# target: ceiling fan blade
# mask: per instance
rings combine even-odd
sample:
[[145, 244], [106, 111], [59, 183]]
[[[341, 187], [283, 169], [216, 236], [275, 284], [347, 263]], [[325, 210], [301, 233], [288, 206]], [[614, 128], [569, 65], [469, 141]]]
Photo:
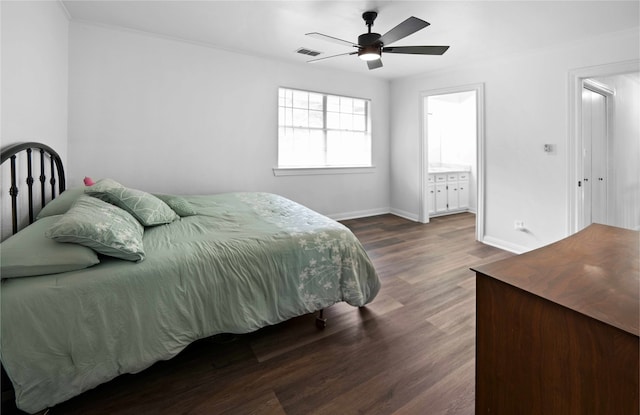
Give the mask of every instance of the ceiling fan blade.
[[379, 68], [383, 66], [381, 59], [377, 59], [375, 60], [367, 61], [367, 63], [369, 70], [371, 70]]
[[308, 63], [312, 63], [327, 59], [335, 57], [349, 55], [353, 55], [359, 53], [356, 51], [352, 52], [351, 52], [334, 55], [318, 58], [307, 61]]
[[307, 36], [313, 37], [319, 39], [352, 47], [358, 47], [358, 45], [348, 41], [334, 37], [326, 35], [316, 32], [312, 32], [310, 33], [306, 33]]
[[412, 16], [407, 19], [383, 35], [380, 39], [383, 45], [388, 45], [414, 33], [430, 25], [429, 23], [418, 18]]
[[448, 50], [449, 46], [399, 46], [397, 47], [385, 47], [382, 49], [383, 53], [413, 54], [428, 55], [442, 55]]

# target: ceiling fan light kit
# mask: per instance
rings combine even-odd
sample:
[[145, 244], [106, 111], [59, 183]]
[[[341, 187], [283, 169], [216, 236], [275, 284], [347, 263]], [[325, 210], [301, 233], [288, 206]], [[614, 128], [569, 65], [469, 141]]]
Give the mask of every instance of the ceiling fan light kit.
[[376, 45], [368, 45], [360, 48], [358, 55], [361, 59], [365, 61], [369, 61], [376, 60], [381, 58], [381, 47]]
[[366, 61], [370, 70], [382, 67], [381, 57], [383, 52], [387, 53], [429, 55], [443, 55], [450, 46], [411, 46], [387, 47], [387, 46], [412, 34], [430, 25], [429, 23], [415, 17], [410, 17], [383, 35], [371, 32], [371, 28], [377, 16], [377, 12], [373, 11], [366, 11], [362, 16], [369, 31], [359, 36], [357, 44], [345, 40], [315, 32], [305, 34], [306, 35], [356, 48], [357, 52], [350, 52], [311, 60], [307, 62], [314, 62], [338, 56], [357, 54], [361, 60]]

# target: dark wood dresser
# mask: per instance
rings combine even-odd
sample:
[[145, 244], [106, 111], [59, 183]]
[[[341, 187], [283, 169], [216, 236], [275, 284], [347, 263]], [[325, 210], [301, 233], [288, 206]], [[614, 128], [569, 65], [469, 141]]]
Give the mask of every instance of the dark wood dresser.
[[476, 414], [563, 414], [639, 415], [640, 375], [639, 359], [640, 281], [640, 232], [594, 224], [574, 235], [545, 247], [508, 259], [474, 268], [477, 276]]

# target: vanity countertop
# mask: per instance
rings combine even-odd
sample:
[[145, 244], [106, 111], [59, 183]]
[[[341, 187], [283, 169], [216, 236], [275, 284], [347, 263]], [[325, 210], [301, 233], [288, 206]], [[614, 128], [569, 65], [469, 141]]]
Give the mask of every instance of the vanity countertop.
[[468, 169], [460, 168], [437, 167], [431, 167], [427, 170], [429, 174], [438, 174], [460, 172], [469, 172], [469, 170]]

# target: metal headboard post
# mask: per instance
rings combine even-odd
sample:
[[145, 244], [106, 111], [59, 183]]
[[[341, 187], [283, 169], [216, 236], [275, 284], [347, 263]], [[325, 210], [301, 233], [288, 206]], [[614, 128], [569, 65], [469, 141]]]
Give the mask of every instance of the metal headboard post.
[[3, 164], [6, 160], [10, 160], [10, 165], [11, 183], [9, 191], [11, 198], [12, 220], [12, 228], [14, 235], [18, 230], [18, 225], [17, 202], [19, 191], [17, 183], [16, 164], [16, 155], [23, 151], [26, 151], [27, 157], [27, 177], [26, 181], [28, 188], [29, 196], [28, 200], [29, 218], [29, 223], [33, 223], [34, 219], [33, 200], [33, 193], [32, 189], [34, 181], [32, 169], [32, 149], [37, 149], [40, 153], [40, 162], [41, 174], [39, 178], [41, 185], [41, 202], [43, 208], [46, 202], [46, 187], [45, 158], [48, 153], [50, 160], [50, 170], [51, 178], [49, 182], [51, 186], [51, 199], [56, 198], [56, 183], [58, 184], [57, 189], [58, 195], [64, 191], [66, 187], [66, 183], [64, 169], [61, 159], [57, 152], [47, 145], [35, 142], [28, 142], [24, 143], [14, 144], [1, 149], [0, 164]]
[[[52, 199], [55, 199], [56, 195], [55, 187], [56, 181], [54, 171], [54, 160], [52, 156], [50, 159], [50, 164], [51, 180], [50, 178], [51, 191]], [[42, 205], [44, 208], [45, 201], [44, 203], [44, 198], [42, 201]], [[43, 150], [41, 150], [41, 153], [43, 153]]]
[[15, 164], [16, 156], [12, 154], [11, 158], [11, 185], [9, 191], [11, 197], [12, 215], [12, 227], [14, 235], [17, 231], [17, 198], [19, 191], [16, 182], [16, 162]]
[[45, 201], [45, 186], [46, 178], [45, 173], [44, 154], [43, 150], [40, 150], [40, 168], [41, 174], [39, 177], [40, 182], [41, 186], [41, 200]]
[[34, 215], [33, 214], [33, 187], [32, 164], [32, 151], [29, 147], [26, 151], [27, 155], [27, 164], [28, 170], [27, 181], [28, 189], [29, 195], [28, 193], [29, 201], [29, 220], [32, 224]]

